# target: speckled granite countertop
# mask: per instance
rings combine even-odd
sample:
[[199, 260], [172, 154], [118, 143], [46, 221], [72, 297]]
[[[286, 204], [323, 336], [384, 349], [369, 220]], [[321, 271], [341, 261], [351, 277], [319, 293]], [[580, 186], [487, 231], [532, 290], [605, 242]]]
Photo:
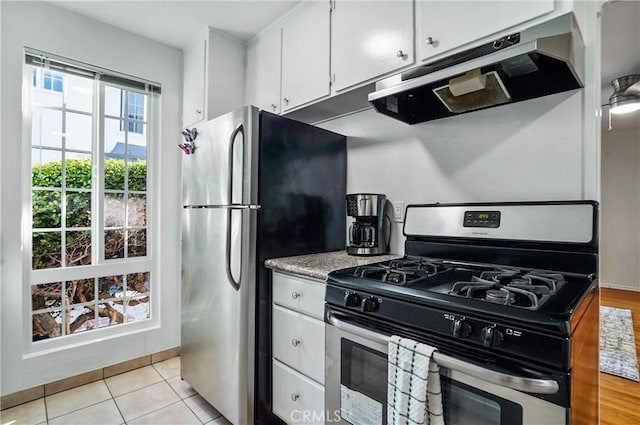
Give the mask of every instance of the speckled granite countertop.
[[328, 275], [331, 271], [374, 263], [403, 257], [399, 255], [355, 256], [348, 255], [345, 251], [336, 251], [331, 252], [270, 259], [265, 261], [265, 267], [278, 271], [282, 271], [313, 278], [325, 281]]

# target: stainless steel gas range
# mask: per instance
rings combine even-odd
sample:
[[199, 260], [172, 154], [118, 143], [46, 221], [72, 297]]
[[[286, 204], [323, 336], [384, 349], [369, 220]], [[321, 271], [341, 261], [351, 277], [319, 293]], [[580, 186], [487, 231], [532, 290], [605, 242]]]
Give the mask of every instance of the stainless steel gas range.
[[326, 362], [325, 397], [327, 414], [339, 423], [364, 424], [386, 424], [387, 396], [387, 346], [390, 335], [400, 335], [436, 347], [433, 358], [440, 366], [446, 425], [491, 425], [594, 424], [598, 422], [598, 310], [597, 257], [597, 203], [589, 201], [516, 203], [411, 205], [407, 208], [404, 226], [406, 256], [402, 259], [336, 271], [329, 274], [326, 295]]

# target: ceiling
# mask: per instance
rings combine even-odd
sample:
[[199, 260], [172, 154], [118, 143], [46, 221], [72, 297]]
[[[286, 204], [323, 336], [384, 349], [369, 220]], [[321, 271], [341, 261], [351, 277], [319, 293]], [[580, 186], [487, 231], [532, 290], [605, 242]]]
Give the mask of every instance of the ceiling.
[[[613, 91], [610, 82], [619, 77], [634, 74], [640, 74], [640, 2], [636, 0], [627, 0], [625, 1], [614, 1], [604, 4], [602, 14], [601, 24], [602, 42], [601, 46], [602, 64], [602, 103], [606, 104]], [[612, 129], [640, 128], [640, 111], [623, 115], [612, 115]], [[608, 127], [608, 109], [603, 107], [603, 130]]]
[[213, 27], [243, 40], [248, 40], [258, 33], [301, 1], [299, 0], [211, 0], [189, 1], [185, 0], [161, 1], [104, 1], [100, 0], [70, 1], [49, 0], [51, 3], [94, 19], [180, 49], [185, 47], [192, 42], [195, 34], [207, 26]]

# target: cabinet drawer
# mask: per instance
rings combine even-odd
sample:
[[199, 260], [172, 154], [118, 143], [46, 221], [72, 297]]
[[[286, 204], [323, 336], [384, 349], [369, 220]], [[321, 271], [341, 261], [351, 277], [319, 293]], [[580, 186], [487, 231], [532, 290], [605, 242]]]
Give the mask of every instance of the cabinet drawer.
[[306, 279], [300, 278], [295, 276], [273, 272], [273, 302], [280, 305], [314, 317], [323, 321], [324, 308], [325, 284]]
[[324, 424], [324, 388], [316, 383], [277, 361], [273, 360], [273, 410], [281, 419], [290, 424], [294, 423], [315, 424]]
[[290, 366], [320, 383], [324, 383], [325, 337], [324, 330], [324, 323], [320, 321], [296, 312], [274, 305], [273, 310], [273, 332], [273, 357]]

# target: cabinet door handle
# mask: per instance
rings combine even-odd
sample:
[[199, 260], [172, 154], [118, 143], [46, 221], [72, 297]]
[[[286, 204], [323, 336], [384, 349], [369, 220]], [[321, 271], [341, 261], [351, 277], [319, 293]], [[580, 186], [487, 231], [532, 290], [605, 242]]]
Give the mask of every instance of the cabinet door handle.
[[295, 402], [296, 401], [298, 400], [300, 396], [298, 394], [292, 393], [291, 396], [291, 400]]
[[294, 300], [299, 298], [301, 294], [297, 292], [296, 293], [295, 291], [291, 293], [292, 300], [293, 298]]
[[427, 39], [425, 41], [426, 43], [435, 47], [435, 45], [436, 41], [431, 37], [427, 37]]
[[293, 347], [298, 347], [296, 346], [300, 345], [301, 341], [299, 339], [295, 339], [295, 338], [291, 340], [291, 343]]
[[277, 108], [277, 105], [272, 103], [271, 105], [272, 111], [273, 111], [275, 112]]
[[397, 57], [400, 58], [405, 59], [409, 56], [407, 54], [402, 51], [404, 50], [398, 50], [396, 54]]
[[289, 99], [287, 98], [283, 98], [283, 101], [286, 102], [284, 103], [288, 105], [289, 103]]
[[198, 114], [201, 114], [202, 112], [202, 110], [198, 109], [197, 109], [194, 111]]

